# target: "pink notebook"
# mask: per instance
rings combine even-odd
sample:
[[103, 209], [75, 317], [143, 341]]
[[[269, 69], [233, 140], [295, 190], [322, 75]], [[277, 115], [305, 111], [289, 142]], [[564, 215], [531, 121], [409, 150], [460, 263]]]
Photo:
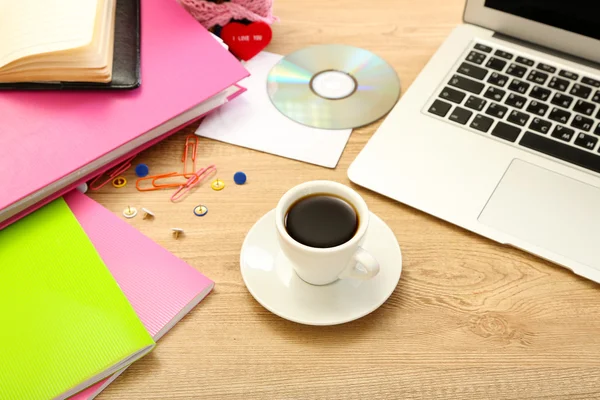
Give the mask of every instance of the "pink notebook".
[[[138, 316], [155, 341], [159, 339], [202, 300], [213, 289], [214, 283], [188, 264], [179, 259], [102, 206], [82, 193], [75, 190], [63, 197], [135, 310]], [[97, 395], [125, 370], [121, 371], [70, 398], [77, 400], [89, 400]]]
[[219, 106], [240, 93], [240, 88], [234, 84], [248, 76], [248, 72], [232, 55], [175, 0], [141, 0], [141, 85], [138, 89], [122, 91], [5, 91], [0, 93], [0, 169], [2, 173], [0, 180], [0, 228], [30, 212], [105, 169], [126, 158], [128, 154], [134, 154], [205, 113]]

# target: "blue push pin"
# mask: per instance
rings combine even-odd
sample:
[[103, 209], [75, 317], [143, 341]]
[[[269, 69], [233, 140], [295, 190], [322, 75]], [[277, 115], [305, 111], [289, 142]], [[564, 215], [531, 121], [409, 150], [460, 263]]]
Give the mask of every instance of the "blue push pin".
[[136, 166], [135, 171], [136, 175], [141, 178], [147, 176], [149, 172], [149, 167], [145, 164], [141, 163]]
[[234, 175], [234, 182], [238, 185], [242, 185], [246, 182], [247, 178], [246, 174], [240, 171], [241, 172], [236, 172]]

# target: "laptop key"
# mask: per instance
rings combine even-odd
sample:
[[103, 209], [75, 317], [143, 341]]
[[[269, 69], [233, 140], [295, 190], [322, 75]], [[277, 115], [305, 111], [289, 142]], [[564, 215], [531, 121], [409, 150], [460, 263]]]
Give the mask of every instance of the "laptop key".
[[472, 112], [470, 111], [457, 106], [452, 112], [449, 116], [449, 119], [460, 124], [464, 124], [468, 121], [472, 114]]
[[573, 97], [559, 93], [556, 93], [552, 100], [551, 101], [552, 104], [560, 106], [564, 108], [569, 108], [573, 100]]
[[581, 81], [582, 83], [598, 88], [600, 88], [600, 81], [587, 77], [583, 77]]
[[488, 79], [487, 82], [497, 86], [504, 87], [508, 81], [508, 77], [504, 75], [493, 72]]
[[593, 133], [596, 135], [600, 136], [600, 124], [599, 122], [595, 129]]
[[527, 99], [524, 97], [517, 95], [511, 92], [505, 101], [505, 104], [509, 105], [516, 108], [521, 109], [525, 104]]
[[594, 104], [581, 100], [577, 100], [573, 108], [573, 110], [580, 113], [585, 115], [590, 116], [594, 113], [595, 109], [596, 106]]
[[580, 115], [575, 115], [575, 117], [571, 123], [571, 126], [575, 127], [575, 128], [583, 130], [587, 132], [591, 130], [593, 124], [593, 120], [582, 116]]
[[529, 66], [533, 66], [534, 65], [534, 61], [520, 56], [518, 56], [515, 61], [522, 64]]
[[465, 90], [472, 93], [478, 94], [482, 91], [485, 86], [484, 84], [462, 76], [458, 75], [454, 75], [451, 79], [448, 84], [457, 88]]
[[576, 80], [579, 78], [579, 75], [575, 73], [569, 71], [563, 70], [562, 69], [559, 73], [560, 77], [561, 76], [569, 79]]
[[591, 93], [592, 89], [586, 86], [583, 86], [579, 84], [574, 84], [570, 92], [569, 93], [576, 96], [580, 97], [584, 99], [587, 99]]
[[559, 125], [557, 125], [553, 131], [551, 135], [552, 137], [557, 138], [561, 140], [566, 142], [570, 142], [575, 133], [576, 132], [572, 129]]
[[493, 123], [494, 120], [481, 114], [476, 114], [473, 120], [470, 125], [470, 127], [483, 132], [487, 132]]
[[549, 119], [565, 124], [567, 123], [571, 116], [571, 113], [567, 111], [554, 107], [551, 111], [548, 117]]
[[478, 52], [476, 51], [472, 51], [467, 55], [466, 59], [467, 61], [480, 65], [485, 61], [486, 55]]
[[538, 118], [534, 118], [529, 126], [529, 128], [537, 132], [539, 132], [545, 134], [549, 131], [552, 124], [548, 121]]
[[463, 106], [479, 111], [483, 110], [484, 107], [487, 102], [487, 101], [474, 96], [469, 96], [469, 97]]
[[530, 93], [531, 97], [544, 101], [548, 99], [551, 93], [551, 91], [549, 90], [536, 85], [536, 87], [535, 85]]
[[599, 103], [600, 103], [600, 91], [596, 91], [594, 95], [591, 100], [594, 102]]
[[480, 43], [476, 43], [474, 47], [476, 49], [484, 52], [489, 53], [492, 51], [492, 48], [486, 45]]
[[490, 102], [490, 104], [485, 112], [487, 114], [493, 116], [497, 118], [502, 119], [509, 109], [496, 103]]
[[440, 94], [439, 97], [443, 99], [451, 101], [455, 103], [461, 103], [464, 98], [466, 94], [460, 91], [453, 89], [449, 87], [445, 87]]
[[486, 91], [484, 94], [484, 97], [500, 102], [504, 96], [506, 92], [503, 90], [490, 86]]
[[589, 150], [594, 150], [595, 147], [598, 141], [599, 140], [595, 137], [583, 133], [579, 133], [576, 138], [574, 142], [576, 146], [577, 145], [580, 146]]
[[554, 77], [553, 77], [549, 83], [548, 86], [551, 88], [564, 92], [566, 91], [569, 85], [569, 81], [560, 78]]
[[554, 67], [540, 62], [537, 66], [536, 68], [546, 72], [548, 72], [552, 74], [556, 72], [557, 68]]
[[516, 124], [521, 126], [525, 126], [530, 117], [529, 114], [524, 113], [514, 110], [508, 115], [507, 119], [508, 121]]
[[509, 66], [505, 72], [510, 75], [515, 76], [521, 78], [524, 76], [528, 69], [522, 66], [513, 63], [509, 65]]
[[506, 66], [507, 62], [498, 58], [494, 57], [490, 57], [490, 58], [486, 64], [486, 67], [499, 71], [503, 71], [501, 70]]
[[534, 100], [532, 100], [527, 108], [527, 111], [535, 114], [540, 116], [544, 116], [549, 107], [549, 106], [543, 103], [540, 103]]
[[448, 112], [452, 106], [449, 104], [440, 100], [435, 100], [427, 111], [431, 113], [441, 117], [445, 117], [445, 116]]
[[521, 129], [503, 122], [498, 122], [492, 131], [491, 135], [507, 140], [511, 142], [515, 142], [521, 132]]
[[545, 73], [540, 71], [534, 70], [532, 70], [529, 75], [528, 74], [527, 80], [543, 85], [546, 81], [549, 75]]
[[464, 62], [458, 67], [458, 72], [471, 77], [481, 80], [487, 75], [488, 70], [484, 69], [468, 63]]
[[518, 93], [523, 94], [527, 91], [530, 86], [530, 84], [519, 80], [517, 79], [513, 79], [507, 88]]
[[561, 123], [566, 124], [571, 116], [571, 113], [558, 108], [554, 107], [551, 111], [548, 117], [550, 119]]
[[496, 50], [494, 54], [502, 58], [509, 59], [509, 60], [513, 58], [513, 54], [507, 52], [502, 50]]
[[600, 155], [596, 155], [587, 151], [579, 149], [568, 144], [564, 144], [558, 141], [541, 136], [531, 132], [526, 132], [520, 141], [519, 144], [525, 147], [562, 160], [596, 172], [600, 174]]

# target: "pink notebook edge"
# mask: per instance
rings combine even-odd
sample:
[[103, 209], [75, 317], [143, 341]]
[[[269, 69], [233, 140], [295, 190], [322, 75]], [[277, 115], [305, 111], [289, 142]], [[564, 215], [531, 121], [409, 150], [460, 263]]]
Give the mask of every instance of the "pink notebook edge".
[[[129, 366], [127, 366], [101, 381], [100, 381], [75, 395], [68, 398], [71, 400], [91, 400], [95, 398], [123, 373], [124, 373]], [[173, 327], [179, 322], [193, 309], [212, 292], [214, 286], [214, 282], [206, 288], [196, 297], [190, 301], [182, 311], [175, 318], [171, 320], [171, 326], [165, 329], [167, 326], [153, 338], [156, 342], [166, 334]]]
[[[0, 230], [15, 222], [52, 201], [68, 193], [81, 184], [89, 181], [131, 157], [136, 155], [157, 143], [180, 131], [184, 128], [203, 118], [223, 105], [222, 104], [196, 117], [169, 131], [158, 137], [147, 142], [130, 152], [105, 165], [93, 172], [79, 179], [73, 183], [58, 191], [53, 193], [45, 198], [41, 201], [5, 220], [0, 222]], [[231, 101], [246, 91], [247, 89], [237, 84], [233, 84], [239, 89], [227, 98], [227, 102]]]
[[[92, 229], [102, 229], [97, 225], [91, 228], [89, 223], [82, 223], [82, 212], [93, 212], [90, 207], [96, 208], [106, 214], [110, 214], [114, 219], [103, 219], [103, 222], [106, 226], [111, 225], [121, 230], [128, 229], [136, 234], [139, 239], [151, 243], [161, 249], [161, 251], [168, 252], [165, 248], [156, 243], [130, 225], [113, 214], [103, 206], [87, 196], [74, 189], [63, 197], [65, 201], [88, 236]], [[156, 342], [167, 333], [213, 291], [215, 282], [210, 279], [185, 262], [169, 252], [172, 258], [194, 270], [198, 275], [199, 281], [203, 287], [191, 300], [152, 337]], [[91, 400], [97, 396], [128, 368], [128, 366], [101, 381], [68, 398], [75, 400]], [[127, 287], [123, 290], [135, 309], [135, 302], [129, 299], [128, 292], [135, 292]], [[120, 286], [123, 284], [115, 277]], [[143, 318], [138, 315], [143, 322]], [[107, 265], [110, 271], [110, 266]]]

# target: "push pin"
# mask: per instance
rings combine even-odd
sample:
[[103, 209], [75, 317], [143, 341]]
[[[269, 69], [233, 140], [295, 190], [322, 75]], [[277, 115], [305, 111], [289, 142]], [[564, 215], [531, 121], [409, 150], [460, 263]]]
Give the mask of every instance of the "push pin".
[[225, 188], [225, 183], [221, 180], [218, 178], [211, 183], [211, 188], [216, 191], [219, 191]]
[[144, 213], [143, 219], [150, 219], [154, 218], [154, 213], [149, 210], [145, 208], [142, 208], [142, 210]]
[[179, 228], [172, 228], [174, 238], [176, 239], [180, 238], [178, 237], [184, 233], [183, 229]]
[[240, 171], [239, 171], [234, 174], [234, 182], [238, 185], [242, 185], [246, 183], [247, 177], [245, 173]]
[[124, 187], [127, 183], [127, 182], [126, 178], [122, 176], [118, 176], [112, 180], [112, 185], [116, 188], [120, 188]]
[[137, 209], [134, 207], [129, 206], [123, 210], [123, 216], [129, 219], [135, 217], [137, 214]]
[[208, 210], [209, 209], [205, 206], [203, 205], [199, 205], [195, 207], [193, 211], [195, 215], [201, 217], [207, 214]]

